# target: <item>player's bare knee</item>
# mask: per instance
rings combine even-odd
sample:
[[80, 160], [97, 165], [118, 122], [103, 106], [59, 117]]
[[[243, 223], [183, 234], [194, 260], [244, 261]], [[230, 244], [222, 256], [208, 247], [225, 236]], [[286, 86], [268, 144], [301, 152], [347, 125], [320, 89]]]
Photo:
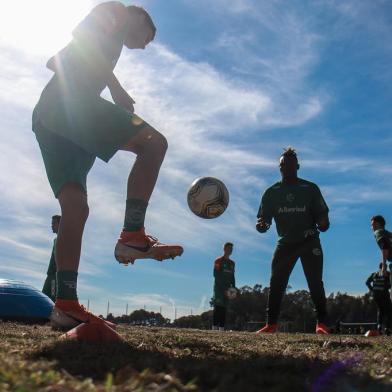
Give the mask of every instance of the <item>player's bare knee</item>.
[[163, 156], [165, 155], [168, 148], [168, 142], [165, 136], [158, 132], [157, 131], [156, 136], [154, 139], [154, 150], [159, 153]]
[[121, 149], [123, 150], [132, 152], [138, 154], [149, 154], [158, 157], [163, 158], [165, 155], [168, 147], [168, 143], [166, 137], [156, 130], [150, 126], [146, 126], [135, 136], [124, 145]]
[[89, 215], [89, 207], [87, 203], [86, 203], [79, 205], [78, 213], [81, 221], [87, 222], [86, 221]]
[[139, 151], [152, 157], [156, 160], [163, 160], [166, 153], [168, 147], [168, 143], [166, 137], [154, 129], [150, 127], [147, 131], [147, 137], [145, 138], [140, 150]]
[[75, 183], [69, 183], [64, 186], [59, 194], [58, 198], [61, 208], [63, 218], [73, 218], [84, 222], [87, 220], [89, 213], [89, 208], [87, 200], [87, 195], [85, 191], [79, 184]]
[[87, 197], [81, 197], [73, 200], [72, 205], [74, 212], [78, 217], [81, 221], [86, 221], [88, 217], [89, 213], [89, 207], [87, 201]]
[[89, 213], [89, 207], [86, 200], [73, 198], [64, 201], [61, 205], [62, 216], [66, 218], [69, 217], [69, 218], [84, 222], [87, 220]]

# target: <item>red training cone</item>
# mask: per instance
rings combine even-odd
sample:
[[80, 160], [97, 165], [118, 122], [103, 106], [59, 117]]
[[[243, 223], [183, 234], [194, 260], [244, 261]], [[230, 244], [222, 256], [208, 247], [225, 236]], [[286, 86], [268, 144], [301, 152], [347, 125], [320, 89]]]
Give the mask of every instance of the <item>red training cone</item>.
[[365, 334], [364, 336], [369, 337], [380, 336], [380, 335], [379, 331], [375, 330], [368, 330]]
[[112, 341], [121, 341], [122, 339], [118, 333], [104, 323], [101, 324], [97, 323], [82, 323], [61, 336], [60, 339], [73, 339], [93, 342]]

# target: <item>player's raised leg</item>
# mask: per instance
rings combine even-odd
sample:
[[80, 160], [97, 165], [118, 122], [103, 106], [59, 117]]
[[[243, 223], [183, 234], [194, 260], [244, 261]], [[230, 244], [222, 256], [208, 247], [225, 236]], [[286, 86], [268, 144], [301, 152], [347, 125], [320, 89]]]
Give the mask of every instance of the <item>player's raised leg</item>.
[[161, 165], [163, 161], [167, 148], [167, 140], [163, 135], [150, 126], [146, 125], [127, 143], [121, 149], [135, 153], [137, 157], [128, 178], [126, 207], [123, 231], [122, 231], [115, 248], [115, 256], [118, 261], [125, 264], [133, 263], [135, 259], [142, 259], [149, 258], [161, 261], [165, 259], [172, 258], [179, 256], [183, 253], [183, 248], [178, 245], [169, 245], [161, 243], [155, 238], [145, 233], [144, 223], [147, 206], [156, 183]]

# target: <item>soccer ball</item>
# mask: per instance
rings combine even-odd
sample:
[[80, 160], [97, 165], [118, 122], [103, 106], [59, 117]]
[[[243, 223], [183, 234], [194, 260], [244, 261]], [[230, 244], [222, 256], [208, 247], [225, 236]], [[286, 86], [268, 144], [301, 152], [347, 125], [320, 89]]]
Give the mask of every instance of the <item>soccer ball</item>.
[[221, 215], [227, 208], [229, 201], [229, 194], [227, 189], [223, 182], [213, 177], [202, 177], [193, 181], [188, 191], [187, 198], [188, 206], [193, 213], [202, 218], [209, 219], [215, 218]]
[[226, 292], [226, 295], [228, 299], [235, 299], [237, 296], [237, 289], [233, 287], [229, 288]]

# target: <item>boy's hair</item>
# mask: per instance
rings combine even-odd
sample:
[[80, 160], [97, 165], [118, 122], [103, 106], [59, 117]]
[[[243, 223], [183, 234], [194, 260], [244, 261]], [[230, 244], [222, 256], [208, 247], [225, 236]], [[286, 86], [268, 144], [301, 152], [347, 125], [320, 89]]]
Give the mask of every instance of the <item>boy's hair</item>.
[[148, 13], [144, 8], [138, 6], [130, 5], [132, 6], [127, 6], [128, 11], [130, 14], [134, 14], [143, 15], [148, 25], [152, 31], [153, 35], [152, 36], [151, 42], [154, 38], [156, 33], [156, 28], [152, 20], [152, 19]]
[[371, 217], [371, 221], [373, 221], [380, 224], [381, 226], [385, 227], [386, 223], [386, 222], [383, 216], [379, 215], [378, 215]]
[[229, 242], [226, 242], [224, 245], [224, 249], [229, 246], [232, 247], [233, 247], [233, 243]]
[[296, 151], [295, 149], [291, 147], [286, 147], [288, 148], [284, 148], [284, 152], [281, 155], [281, 157], [292, 157], [298, 160]]
[[60, 222], [61, 218], [61, 216], [59, 215], [53, 215], [52, 218], [52, 220], [57, 220], [55, 221]]

